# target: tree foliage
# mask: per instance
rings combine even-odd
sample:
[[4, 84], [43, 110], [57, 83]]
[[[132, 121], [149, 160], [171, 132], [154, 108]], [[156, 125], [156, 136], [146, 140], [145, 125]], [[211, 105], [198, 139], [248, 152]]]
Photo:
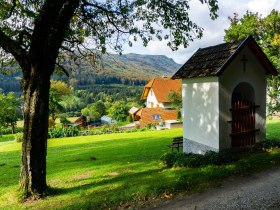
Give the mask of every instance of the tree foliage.
[[21, 114], [19, 103], [19, 99], [15, 97], [14, 93], [12, 92], [11, 92], [6, 95], [1, 93], [0, 94], [0, 108], [1, 106], [0, 113], [0, 126], [7, 127], [11, 126], [12, 127], [12, 131], [14, 134], [14, 130], [18, 120]]
[[110, 108], [108, 112], [109, 112], [109, 116], [110, 116], [115, 120], [123, 122], [126, 121], [127, 115], [128, 117], [128, 112], [129, 108], [125, 102], [123, 101], [118, 101], [114, 103]]
[[173, 107], [177, 109], [178, 111], [181, 107], [182, 109], [182, 97], [181, 90], [179, 91], [170, 91], [168, 94], [168, 100], [171, 101]]
[[82, 115], [86, 116], [91, 119], [95, 120], [99, 120], [102, 116], [106, 114], [106, 108], [104, 103], [100, 101], [97, 102], [92, 104], [87, 106], [87, 107], [81, 110]]
[[63, 105], [61, 105], [61, 102], [73, 93], [73, 89], [64, 82], [62, 81], [58, 81], [52, 80], [51, 83], [49, 105], [49, 113], [52, 118], [53, 122], [57, 118], [59, 113], [63, 110]]
[[[193, 22], [188, 15], [189, 5], [189, 0], [108, 0], [104, 1], [92, 0], [0, 0], [0, 31], [1, 63], [3, 71], [9, 71], [8, 66], [15, 61], [19, 64], [23, 74], [21, 84], [24, 97], [24, 133], [21, 163], [20, 186], [25, 198], [34, 195], [42, 196], [47, 187], [46, 178], [46, 162], [48, 127], [50, 79], [57, 66], [63, 73], [68, 74], [64, 64], [70, 61], [78, 64], [82, 57], [88, 58], [94, 66], [97, 52], [88, 48], [87, 40], [91, 43], [92, 48], [105, 52], [108, 46], [121, 53], [123, 43], [128, 41], [131, 46], [134, 41], [141, 40], [145, 47], [152, 39], [166, 40], [167, 44], [172, 50], [176, 50], [181, 45], [188, 46], [189, 41], [202, 36], [203, 29]], [[209, 6], [211, 19], [217, 18], [217, 0], [199, 0], [200, 2]], [[89, 50], [87, 54], [85, 50]]]
[[[269, 59], [275, 67], [280, 74], [280, 12], [276, 10], [272, 10], [268, 16], [264, 17], [257, 13], [247, 12], [243, 17], [239, 18], [237, 13], [234, 13], [234, 16], [229, 18], [231, 22], [229, 29], [225, 30], [225, 35], [224, 39], [228, 42], [238, 40], [247, 37], [248, 35], [252, 35], [258, 43]], [[276, 111], [280, 111], [280, 77], [278, 73], [278, 76], [271, 76], [268, 81], [268, 93], [269, 99], [268, 103], [269, 113], [270, 115]]]

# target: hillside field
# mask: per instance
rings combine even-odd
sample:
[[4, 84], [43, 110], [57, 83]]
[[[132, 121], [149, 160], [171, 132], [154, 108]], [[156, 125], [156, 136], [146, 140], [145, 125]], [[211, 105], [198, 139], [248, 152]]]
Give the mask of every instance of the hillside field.
[[[159, 161], [161, 155], [171, 150], [167, 147], [173, 137], [182, 135], [182, 129], [172, 129], [174, 130], [152, 131], [92, 136], [86, 136], [71, 138], [52, 139], [48, 141], [47, 170], [47, 182], [50, 187], [50, 195], [44, 199], [36, 201], [30, 200], [22, 204], [17, 202], [17, 194], [20, 166], [21, 144], [14, 142], [0, 142], [0, 209], [107, 209], [125, 208], [142, 205], [161, 199], [169, 199], [175, 194], [181, 191], [193, 193], [218, 184], [220, 180], [233, 174], [238, 175], [247, 174], [280, 164], [280, 151], [276, 149], [251, 155], [235, 163], [223, 166], [210, 166], [192, 169], [188, 168], [165, 168]], [[269, 139], [279, 139], [280, 133], [280, 120], [268, 122], [267, 131]]]

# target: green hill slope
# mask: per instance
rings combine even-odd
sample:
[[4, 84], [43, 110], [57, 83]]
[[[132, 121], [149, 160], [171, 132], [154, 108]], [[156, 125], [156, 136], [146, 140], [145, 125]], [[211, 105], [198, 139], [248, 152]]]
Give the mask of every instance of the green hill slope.
[[[139, 85], [143, 85], [150, 79], [154, 77], [160, 77], [164, 75], [171, 76], [175, 71], [179, 69], [181, 65], [174, 62], [174, 60], [165, 56], [161, 55], [151, 55], [129, 54], [119, 55], [111, 54], [107, 54], [102, 56], [95, 67], [83, 63], [77, 67], [71, 68], [75, 70], [70, 72], [70, 78], [64, 76], [60, 77], [58, 76], [54, 76], [55, 79], [69, 80], [71, 84], [77, 89], [82, 89], [90, 87], [97, 84], [110, 84]], [[4, 76], [0, 74], [0, 88], [5, 92], [14, 91], [12, 92], [17, 92], [21, 89], [19, 87], [21, 74], [19, 72], [12, 75], [6, 75]]]

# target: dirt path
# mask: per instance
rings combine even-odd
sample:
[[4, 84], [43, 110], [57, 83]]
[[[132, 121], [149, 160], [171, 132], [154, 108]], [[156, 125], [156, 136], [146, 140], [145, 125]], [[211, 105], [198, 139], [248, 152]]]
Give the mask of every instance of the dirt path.
[[230, 178], [224, 181], [220, 187], [216, 188], [210, 189], [202, 193], [189, 196], [184, 196], [163, 202], [157, 205], [157, 207], [151, 207], [147, 209], [168, 210], [182, 210], [193, 209], [191, 210], [212, 209], [214, 210], [223, 209], [280, 209], [280, 168], [275, 168], [256, 174], [246, 177]]

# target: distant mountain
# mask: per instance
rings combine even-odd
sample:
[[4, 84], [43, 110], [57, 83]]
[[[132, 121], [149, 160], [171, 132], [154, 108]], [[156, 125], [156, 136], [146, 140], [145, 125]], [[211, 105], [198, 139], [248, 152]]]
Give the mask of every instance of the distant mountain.
[[[131, 53], [129, 54], [120, 55], [112, 54], [107, 54], [102, 56], [95, 67], [83, 63], [72, 71], [70, 74], [70, 79], [64, 76], [60, 77], [56, 76], [54, 78], [56, 79], [69, 80], [71, 84], [77, 89], [82, 89], [90, 87], [96, 84], [108, 84], [143, 85], [150, 79], [156, 77], [161, 77], [165, 75], [169, 77], [179, 69], [181, 65], [176, 63], [173, 59], [167, 57], [162, 55], [144, 55]], [[19, 86], [19, 82], [21, 74], [20, 73], [16, 73], [13, 75], [4, 76], [0, 74], [0, 89], [4, 89], [4, 92], [12, 91], [17, 92], [20, 90]]]
[[176, 63], [173, 59], [167, 57], [162, 55], [144, 55], [131, 53], [129, 54], [119, 55], [111, 54], [105, 55], [101, 58], [99, 67], [97, 70], [97, 74], [107, 75], [110, 74], [117, 76], [124, 77], [130, 79], [135, 79], [146, 80], [150, 79], [154, 77], [160, 77], [164, 75], [168, 76], [172, 76], [173, 73], [179, 69], [181, 65]]

